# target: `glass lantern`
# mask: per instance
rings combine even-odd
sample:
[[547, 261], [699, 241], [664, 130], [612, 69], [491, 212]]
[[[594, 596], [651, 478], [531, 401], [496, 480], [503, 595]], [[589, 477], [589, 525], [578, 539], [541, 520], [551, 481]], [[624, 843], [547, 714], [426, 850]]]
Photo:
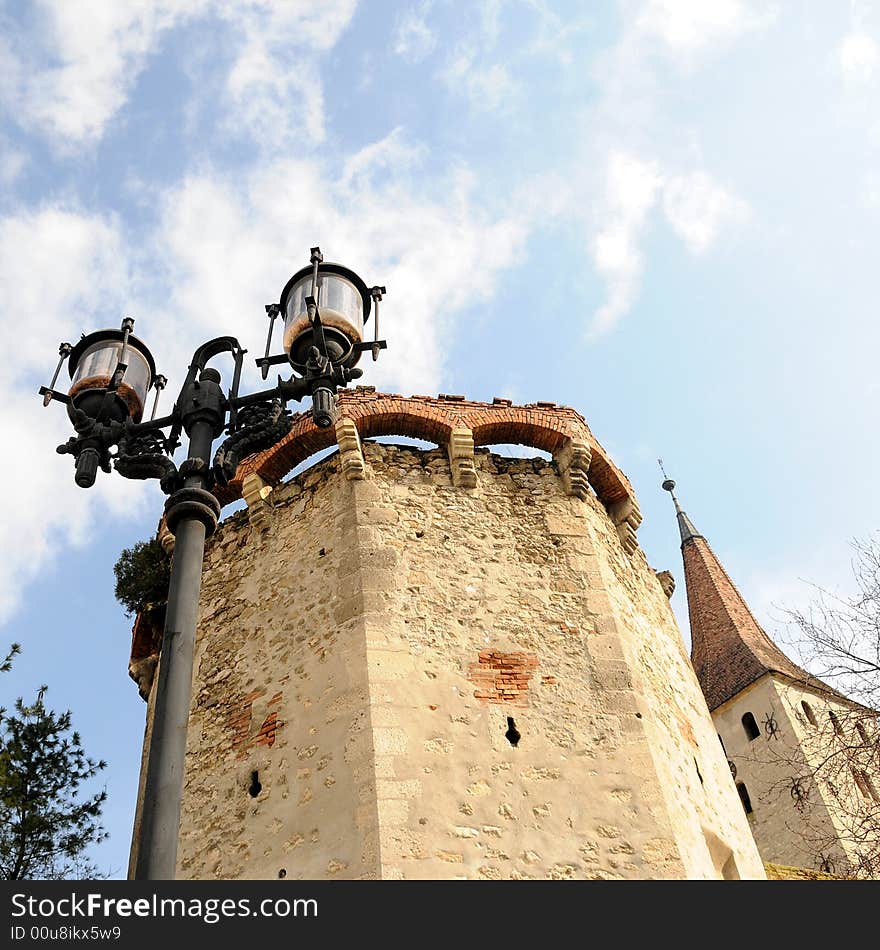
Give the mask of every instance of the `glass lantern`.
[[155, 376], [155, 361], [144, 343], [132, 335], [128, 335], [126, 357], [127, 367], [107, 410], [108, 403], [103, 399], [122, 355], [125, 333], [121, 330], [102, 330], [83, 337], [71, 351], [68, 364], [72, 382], [69, 395], [72, 404], [94, 418], [103, 407], [109, 418], [120, 422], [130, 417], [136, 424], [142, 418], [148, 392]]
[[[362, 342], [364, 325], [370, 314], [371, 300], [368, 288], [359, 276], [346, 267], [331, 263], [321, 263], [318, 268], [318, 285], [316, 299], [329, 355], [334, 364], [352, 367], [357, 363], [362, 353], [353, 346]], [[313, 338], [305, 298], [312, 294], [313, 267], [309, 266], [300, 270], [290, 279], [282, 292], [280, 303], [285, 322], [283, 346], [294, 368], [300, 372], [304, 371]]]

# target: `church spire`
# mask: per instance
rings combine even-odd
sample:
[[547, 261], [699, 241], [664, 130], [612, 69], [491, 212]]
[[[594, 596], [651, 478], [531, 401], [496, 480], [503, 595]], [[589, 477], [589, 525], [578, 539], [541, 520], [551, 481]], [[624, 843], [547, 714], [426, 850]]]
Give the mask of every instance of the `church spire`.
[[777, 673], [806, 686], [841, 697], [823, 682], [813, 677], [786, 657], [760, 626], [740, 593], [704, 537], [698, 532], [673, 493], [675, 482], [667, 477], [661, 486], [673, 497], [680, 531], [692, 644], [691, 660], [709, 707], [713, 711], [767, 673]]
[[[662, 484], [662, 488], [670, 493], [676, 509], [677, 517], [682, 544], [688, 541], [701, 536], [686, 513], [682, 508], [674, 492], [675, 484], [673, 480], [666, 478]], [[662, 460], [661, 463], [660, 461], [662, 471]]]

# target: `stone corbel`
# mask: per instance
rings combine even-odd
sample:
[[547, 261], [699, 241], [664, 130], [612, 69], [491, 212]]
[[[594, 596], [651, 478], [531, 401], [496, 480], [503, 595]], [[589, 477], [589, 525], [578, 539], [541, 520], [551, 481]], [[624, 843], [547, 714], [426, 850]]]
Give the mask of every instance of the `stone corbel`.
[[555, 454], [554, 458], [561, 476], [566, 494], [585, 500], [591, 492], [588, 477], [591, 460], [591, 447], [584, 441], [573, 439], [568, 439], [562, 448]]
[[271, 523], [272, 503], [268, 500], [273, 490], [272, 486], [268, 484], [256, 473], [248, 473], [242, 481], [242, 496], [247, 504], [249, 520], [252, 526], [260, 530], [266, 529]]
[[468, 428], [455, 428], [451, 430], [448, 446], [448, 454], [450, 463], [452, 483], [457, 487], [472, 488], [476, 486], [476, 472], [474, 456], [474, 443], [472, 430]]
[[165, 616], [165, 606], [144, 609], [138, 613], [132, 631], [131, 656], [129, 662], [129, 675], [137, 683], [140, 695], [144, 700], [148, 700], [161, 649]]
[[347, 418], [339, 418], [335, 425], [336, 436], [339, 447], [341, 469], [347, 480], [360, 480], [365, 478], [366, 470], [359, 434], [354, 420]]
[[137, 685], [139, 694], [143, 700], [148, 701], [158, 661], [158, 655], [152, 655], [138, 659], [130, 659], [128, 667], [129, 676]]
[[664, 593], [667, 598], [671, 598], [675, 589], [675, 581], [673, 575], [668, 571], [660, 571], [655, 573]]
[[626, 553], [630, 556], [638, 546], [636, 532], [643, 519], [637, 503], [631, 495], [622, 500], [609, 506], [608, 511]]
[[157, 539], [166, 555], [170, 557], [173, 553], [175, 542], [175, 535], [169, 530], [164, 515], [159, 524], [157, 534]]

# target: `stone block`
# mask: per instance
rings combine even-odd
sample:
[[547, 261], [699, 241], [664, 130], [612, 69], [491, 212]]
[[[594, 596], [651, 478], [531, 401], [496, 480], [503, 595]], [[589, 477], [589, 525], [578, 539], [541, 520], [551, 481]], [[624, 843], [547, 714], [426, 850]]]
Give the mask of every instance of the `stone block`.
[[265, 530], [270, 526], [271, 522], [272, 505], [270, 499], [273, 490], [272, 486], [268, 484], [256, 473], [251, 472], [245, 475], [242, 484], [242, 496], [247, 503], [248, 517], [252, 526], [259, 530]]
[[586, 441], [570, 438], [554, 456], [566, 493], [581, 499], [586, 499], [590, 493], [590, 487], [588, 477], [592, 454], [592, 450]]
[[676, 585], [673, 575], [668, 571], [661, 571], [656, 573], [657, 578], [666, 597], [671, 598], [675, 590]]
[[474, 460], [474, 443], [472, 430], [465, 428], [454, 428], [451, 432], [447, 447], [451, 473], [452, 484], [456, 487], [472, 488], [476, 486], [476, 470]]
[[626, 553], [631, 556], [638, 546], [636, 532], [642, 521], [642, 515], [634, 497], [630, 495], [624, 499], [609, 506], [608, 512], [617, 530], [620, 541]]
[[363, 480], [366, 476], [366, 468], [361, 444], [358, 431], [354, 420], [343, 417], [338, 419], [335, 425], [336, 436], [339, 449], [340, 468], [345, 478], [349, 480]]

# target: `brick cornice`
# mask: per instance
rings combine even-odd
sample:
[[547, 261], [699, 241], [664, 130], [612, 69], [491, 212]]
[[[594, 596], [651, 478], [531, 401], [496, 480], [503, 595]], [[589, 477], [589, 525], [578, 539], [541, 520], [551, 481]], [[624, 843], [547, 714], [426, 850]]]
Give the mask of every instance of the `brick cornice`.
[[[572, 439], [587, 443], [592, 451], [588, 479], [597, 496], [607, 506], [635, 499], [630, 482], [611, 460], [593, 435], [583, 417], [572, 408], [547, 402], [516, 406], [508, 400], [497, 399], [490, 403], [472, 401], [460, 396], [405, 396], [380, 393], [370, 386], [343, 390], [338, 394], [337, 411], [339, 419], [351, 419], [355, 424], [361, 439], [385, 435], [399, 435], [422, 439], [442, 445], [449, 443], [453, 429], [471, 429], [475, 446], [503, 443], [521, 444], [556, 454]], [[247, 474], [256, 474], [268, 484], [277, 484], [298, 464], [316, 452], [336, 444], [335, 428], [319, 429], [308, 412], [295, 415], [290, 433], [273, 447], [243, 459], [234, 478], [227, 487], [217, 490], [217, 496], [224, 505], [241, 497], [242, 483]]]

